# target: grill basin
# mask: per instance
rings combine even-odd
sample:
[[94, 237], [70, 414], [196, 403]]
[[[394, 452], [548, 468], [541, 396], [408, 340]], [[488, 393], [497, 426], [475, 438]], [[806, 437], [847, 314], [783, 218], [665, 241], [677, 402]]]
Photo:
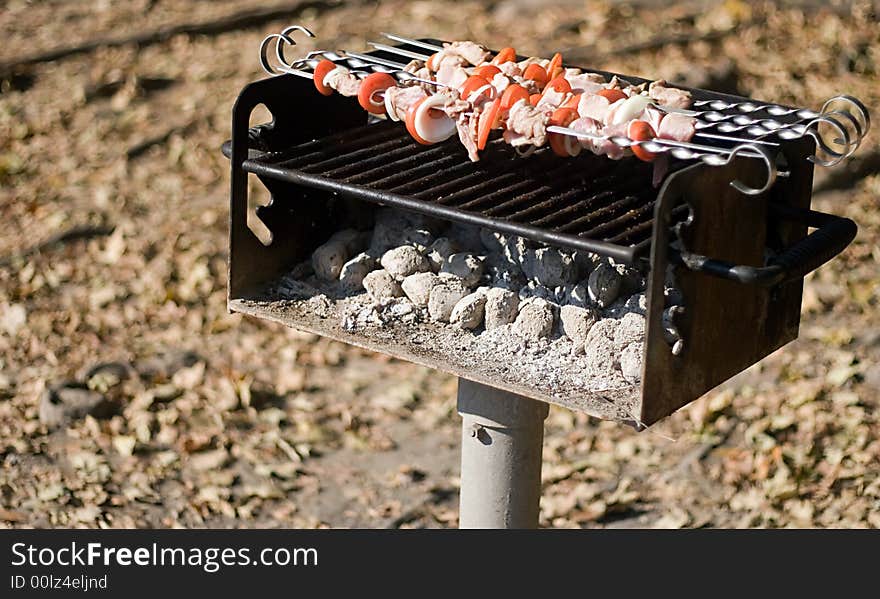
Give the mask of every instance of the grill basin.
[[[410, 141], [400, 123], [368, 124], [366, 115], [351, 98], [319, 96], [309, 82], [289, 75], [252, 83], [243, 90], [233, 112], [233, 140], [224, 147], [232, 166], [229, 308], [456, 374], [466, 379], [639, 427], [652, 424], [797, 337], [803, 276], [843, 249], [856, 233], [852, 221], [809, 212], [812, 166], [806, 159], [813, 151], [812, 143], [801, 139], [782, 145], [790, 173], [765, 194], [747, 198], [729, 186], [731, 180], [761, 181], [761, 166], [743, 157], [723, 167], [678, 166], [659, 191], [650, 187], [651, 168], [635, 160], [612, 161], [591, 155], [562, 160], [545, 151], [526, 158], [515, 158], [497, 140], [479, 163], [470, 163], [455, 141], [425, 148]], [[489, 228], [542, 242], [597, 252], [622, 262], [646, 264], [650, 268], [645, 356], [641, 384], [630, 388], [591, 393], [545, 384], [522, 385], [502, 364], [477, 363], [466, 351], [438, 355], [430, 342], [444, 325], [421, 323], [417, 334], [410, 327], [381, 329], [368, 336], [345, 331], [336, 319], [322, 317], [303, 302], [291, 302], [267, 292], [268, 284], [302, 260], [341, 227], [367, 221], [378, 203]], [[673, 355], [663, 333], [663, 289], [670, 268], [684, 297], [685, 313], [676, 323], [686, 343], [683, 353]], [[271, 204], [254, 210], [248, 203], [248, 173], [256, 174], [272, 195]], [[249, 115], [258, 104], [265, 104], [275, 118], [271, 124], [248, 129]], [[257, 217], [271, 234], [271, 244], [263, 245], [248, 227], [248, 218]], [[808, 224], [821, 226], [807, 237]]]

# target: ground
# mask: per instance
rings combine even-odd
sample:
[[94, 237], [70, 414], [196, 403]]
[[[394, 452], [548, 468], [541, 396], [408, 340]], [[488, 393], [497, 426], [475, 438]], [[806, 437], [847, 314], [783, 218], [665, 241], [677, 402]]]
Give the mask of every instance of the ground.
[[[0, 526], [171, 527], [445, 527], [457, 525], [459, 420], [454, 405], [456, 382], [453, 377], [226, 312], [228, 170], [218, 147], [228, 137], [231, 105], [243, 84], [262, 76], [256, 52], [262, 37], [292, 23], [305, 24], [320, 36], [299, 46], [360, 50], [381, 31], [515, 46], [523, 54], [563, 51], [567, 60], [599, 68], [708, 84], [754, 97], [814, 107], [836, 92], [852, 93], [874, 108], [880, 105], [880, 12], [868, 3], [840, 3], [832, 10], [805, 1], [790, 9], [739, 2], [616, 3], [503, 0], [496, 2], [283, 2], [287, 14], [166, 36], [145, 36], [141, 44], [112, 44], [46, 61], [21, 63], [40, 52], [218, 19], [249, 8], [240, 2], [145, 0], [131, 3], [12, 0], [0, 11], [0, 217], [6, 224], [0, 251]], [[852, 161], [817, 174], [813, 207], [851, 217], [860, 224], [860, 235], [843, 255], [807, 278], [800, 339], [645, 432], [553, 408], [546, 423], [542, 527], [880, 527], [880, 316], [878, 312], [880, 233], [878, 142], [872, 131]], [[48, 399], [55, 388], [93, 404], [91, 414], [52, 423]]]

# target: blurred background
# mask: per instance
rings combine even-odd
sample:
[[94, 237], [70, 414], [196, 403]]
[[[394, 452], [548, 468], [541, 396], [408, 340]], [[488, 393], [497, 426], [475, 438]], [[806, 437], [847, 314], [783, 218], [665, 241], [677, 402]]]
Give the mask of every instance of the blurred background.
[[[171, 527], [447, 527], [457, 525], [459, 424], [453, 377], [226, 312], [228, 171], [219, 147], [229, 134], [231, 107], [242, 85], [263, 76], [256, 51], [264, 35], [301, 23], [319, 35], [297, 46], [303, 52], [318, 48], [360, 50], [381, 31], [513, 46], [522, 54], [563, 53], [567, 62], [816, 108], [836, 92], [857, 95], [876, 113], [880, 103], [880, 5], [869, 2], [634, 2], [511, 0], [478, 2], [151, 0], [78, 2], [6, 0], [0, 11], [0, 286], [0, 526]], [[800, 339], [645, 433], [552, 407], [547, 423], [541, 525], [559, 527], [880, 527], [880, 271], [880, 148], [872, 131], [854, 158], [835, 168], [817, 170], [813, 207], [854, 218], [862, 228], [849, 250], [807, 279]]]

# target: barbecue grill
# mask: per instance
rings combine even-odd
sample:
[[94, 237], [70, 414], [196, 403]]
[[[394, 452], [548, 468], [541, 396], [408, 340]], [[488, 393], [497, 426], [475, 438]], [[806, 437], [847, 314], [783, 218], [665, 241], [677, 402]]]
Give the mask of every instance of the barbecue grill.
[[[422, 55], [443, 42], [392, 37], [398, 43], [363, 54], [317, 52], [300, 61], [287, 62], [282, 45], [291, 43], [292, 28], [274, 37], [284, 73], [245, 86], [233, 109], [232, 138], [222, 149], [232, 162], [228, 309], [277, 322], [461, 376], [459, 408], [465, 418], [462, 484], [462, 525], [528, 526], [536, 523], [542, 422], [547, 402], [644, 429], [798, 337], [803, 277], [841, 252], [856, 235], [856, 224], [849, 219], [810, 210], [813, 165], [834, 163], [855, 149], [869, 127], [867, 111], [854, 99], [842, 97], [847, 109], [812, 112], [691, 88], [707, 133], [718, 136], [710, 147], [646, 146], [672, 155], [669, 172], [659, 189], [652, 185], [652, 166], [632, 158], [616, 161], [585, 153], [565, 160], [543, 149], [523, 158], [500, 139], [492, 139], [480, 162], [471, 162], [456, 139], [429, 146], [417, 144], [400, 124], [370, 118], [352, 98], [319, 95], [307, 78], [317, 57], [329, 56], [352, 67], [400, 73], [394, 66], [401, 56]], [[595, 393], [538, 380], [526, 384], [504, 365], [482, 362], [466, 351], [438, 351], [431, 341], [445, 325], [436, 323], [398, 324], [369, 332], [348, 330], [305, 298], [295, 301], [276, 292], [273, 284], [341, 228], [370, 222], [378, 205], [526, 238], [535, 242], [598, 254], [647, 271], [647, 301], [643, 367], [640, 383]], [[672, 343], [664, 326], [664, 290], [671, 273], [684, 301], [674, 318], [681, 342]], [[248, 177], [256, 176], [273, 198], [267, 206], [255, 206], [248, 198]], [[249, 128], [250, 114], [261, 103], [272, 113], [272, 122]], [[264, 43], [260, 57], [270, 70], [267, 48]], [[637, 84], [644, 79], [620, 75]]]

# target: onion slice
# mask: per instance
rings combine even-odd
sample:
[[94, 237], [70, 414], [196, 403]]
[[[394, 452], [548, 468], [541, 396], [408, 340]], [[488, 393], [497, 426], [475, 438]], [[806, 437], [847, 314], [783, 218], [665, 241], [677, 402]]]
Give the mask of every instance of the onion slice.
[[387, 116], [394, 122], [400, 121], [395, 109], [391, 102], [391, 94], [386, 92], [384, 95], [384, 102]]
[[613, 107], [613, 110], [609, 110], [609, 125], [613, 125], [624, 124], [640, 117], [651, 101], [649, 97], [641, 95], [634, 95], [621, 101], [619, 105]]
[[[418, 136], [429, 143], [437, 143], [443, 141], [456, 134], [457, 130], [455, 122], [442, 110], [445, 103], [445, 97], [434, 95], [427, 98], [419, 103], [415, 110], [413, 125]], [[439, 111], [443, 116], [434, 116]]]
[[477, 98], [481, 95], [485, 94], [487, 99], [491, 101], [497, 98], [497, 93], [494, 87], [490, 84], [486, 84], [471, 92], [470, 92], [465, 100], [471, 102], [476, 102]]

